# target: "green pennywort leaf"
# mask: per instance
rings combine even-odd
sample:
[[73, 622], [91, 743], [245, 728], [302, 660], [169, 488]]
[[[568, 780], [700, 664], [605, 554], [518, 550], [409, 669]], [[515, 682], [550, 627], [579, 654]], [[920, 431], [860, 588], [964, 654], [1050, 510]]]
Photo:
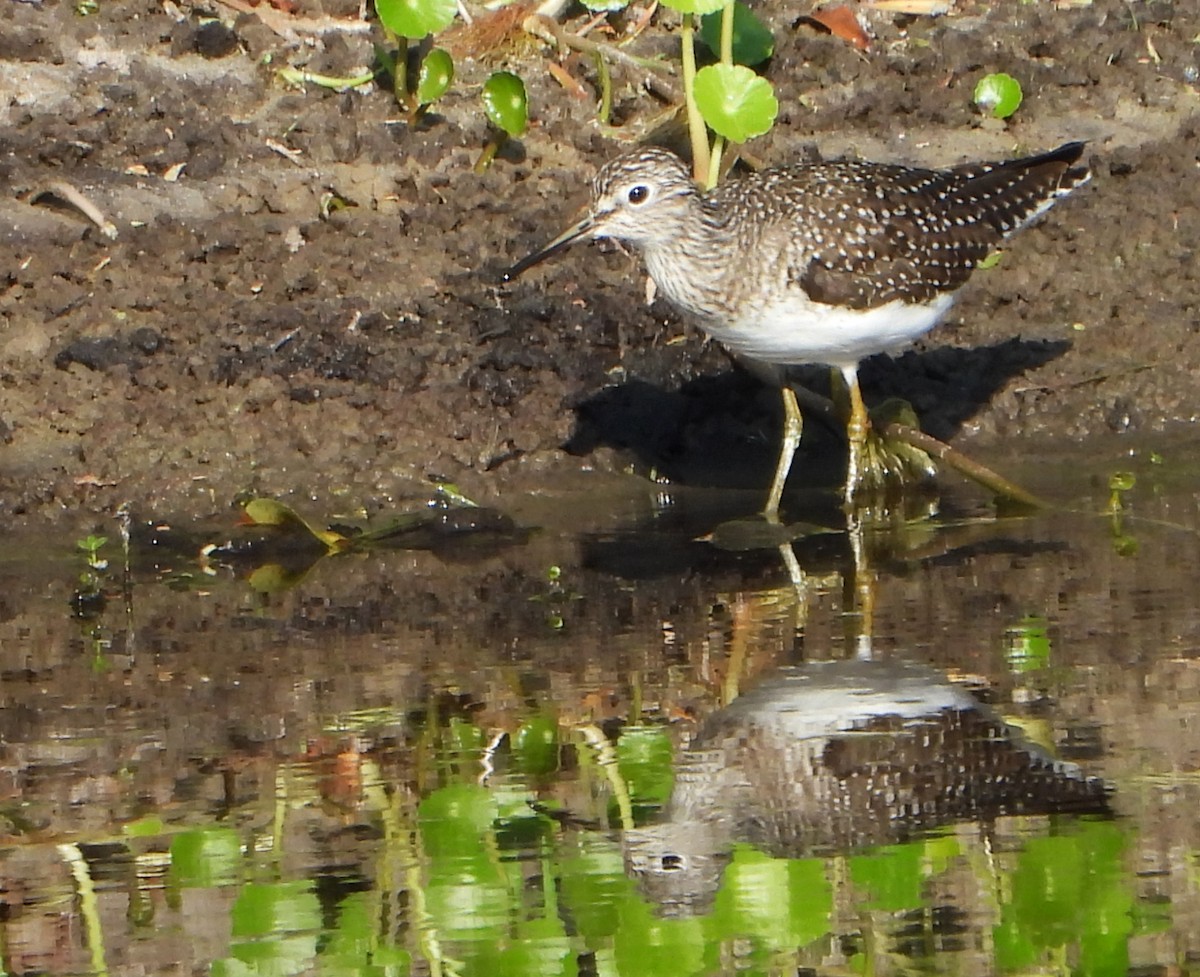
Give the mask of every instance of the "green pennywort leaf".
[[512, 137], [518, 137], [525, 132], [528, 122], [528, 109], [526, 92], [524, 84], [520, 77], [508, 71], [500, 71], [491, 75], [484, 84], [482, 95], [487, 116], [492, 123]]
[[1022, 102], [1023, 94], [1019, 82], [1010, 75], [1003, 73], [992, 73], [981, 79], [974, 90], [974, 102], [983, 111], [999, 119], [1006, 119], [1013, 115]]
[[[774, 39], [771, 32], [752, 10], [739, 0], [734, 4], [733, 39], [733, 59], [735, 63], [750, 66], [758, 65], [768, 59], [773, 53]], [[714, 54], [719, 55], [723, 12], [705, 15], [701, 20], [700, 33], [701, 38]]]
[[696, 103], [706, 123], [714, 132], [730, 141], [740, 143], [770, 131], [778, 111], [778, 103], [769, 82], [745, 66], [717, 64], [706, 67], [697, 72], [694, 89]]
[[609, 12], [624, 9], [628, 4], [630, 0], [582, 0], [583, 5], [589, 10], [595, 12]]
[[456, 13], [455, 0], [375, 0], [377, 13], [383, 25], [397, 35], [407, 38], [419, 38], [442, 31], [452, 22]]
[[703, 15], [721, 10], [724, 5], [724, 0], [662, 0], [664, 5], [678, 12]]
[[427, 105], [437, 100], [446, 92], [453, 80], [454, 74], [454, 66], [451, 56], [444, 49], [434, 48], [426, 55], [421, 64], [416, 94], [418, 104]]

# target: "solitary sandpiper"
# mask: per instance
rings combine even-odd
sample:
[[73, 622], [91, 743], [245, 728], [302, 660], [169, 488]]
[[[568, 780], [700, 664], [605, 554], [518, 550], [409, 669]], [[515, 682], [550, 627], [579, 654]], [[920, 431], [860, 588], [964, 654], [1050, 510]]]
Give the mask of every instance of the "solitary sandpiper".
[[849, 459], [844, 498], [849, 507], [859, 486], [868, 419], [856, 378], [861, 359], [896, 348], [930, 330], [943, 317], [974, 270], [998, 245], [1091, 177], [1080, 161], [1085, 144], [1073, 141], [1047, 153], [1003, 162], [968, 163], [941, 171], [854, 160], [808, 163], [763, 170], [703, 193], [696, 187], [683, 160], [665, 149], [645, 148], [611, 160], [595, 176], [589, 213], [542, 249], [514, 265], [503, 277], [510, 280], [580, 238], [614, 238], [638, 249], [658, 290], [736, 355], [768, 368], [781, 385], [785, 417], [781, 451], [763, 514], [774, 520], [802, 429], [799, 405], [783, 375], [786, 365], [825, 363], [840, 371], [850, 392]]

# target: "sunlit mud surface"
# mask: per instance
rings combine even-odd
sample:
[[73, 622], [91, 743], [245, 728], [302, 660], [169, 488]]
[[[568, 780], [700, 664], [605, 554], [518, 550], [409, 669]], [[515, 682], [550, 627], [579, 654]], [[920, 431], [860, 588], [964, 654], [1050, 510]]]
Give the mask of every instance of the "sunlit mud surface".
[[[502, 58], [527, 81], [533, 125], [482, 175], [473, 168], [490, 135], [478, 94], [496, 59], [456, 56], [456, 83], [422, 125], [406, 126], [385, 84], [349, 94], [282, 84], [279, 66], [341, 76], [361, 73], [384, 38], [356, 0], [295, 0], [303, 15], [364, 29], [322, 34], [278, 32], [263, 4], [235, 18], [227, 6], [138, 0], [110, 3], [3, 0], [0, 48], [0, 516], [109, 510], [128, 500], [153, 513], [206, 513], [242, 492], [315, 497], [323, 512], [347, 498], [376, 512], [421, 494], [427, 474], [443, 475], [493, 503], [580, 466], [618, 472], [632, 462], [693, 486], [762, 486], [774, 465], [780, 418], [777, 395], [732, 369], [725, 353], [661, 300], [646, 305], [640, 262], [584, 244], [505, 286], [500, 273], [569, 223], [598, 167], [639, 141], [687, 143], [642, 71], [611, 64], [612, 127], [597, 121], [601, 84], [591, 57], [524, 39]], [[776, 39], [769, 73], [781, 108], [774, 130], [745, 149], [764, 164], [846, 156], [926, 166], [1008, 157], [1085, 139], [1094, 179], [1008, 246], [999, 265], [976, 274], [945, 322], [899, 358], [872, 357], [861, 373], [869, 407], [898, 396], [914, 405], [925, 432], [963, 446], [1177, 432], [1196, 422], [1195, 378], [1200, 372], [1200, 182], [1196, 175], [1200, 107], [1196, 55], [1200, 8], [1193, 0], [912, 4], [955, 9], [951, 17], [915, 17], [859, 4], [875, 38], [869, 54], [800, 22], [796, 4], [755, 0]], [[677, 59], [678, 21], [662, 9], [637, 39], [641, 0], [600, 32], [638, 57]], [[1026, 101], [1007, 123], [983, 117], [971, 100], [975, 84], [994, 70], [1020, 78]], [[53, 191], [67, 184], [101, 210], [118, 232], [112, 239]], [[807, 424], [803, 464], [836, 454], [839, 444]], [[214, 15], [228, 24], [221, 50], [209, 47]], [[591, 14], [574, 5], [566, 28], [581, 31]], [[828, 370], [813, 370], [803, 380], [825, 384]]]
[[7, 541], [0, 629], [0, 945], [5, 973], [769, 974], [871, 972], [1127, 974], [1181, 972], [1200, 955], [1198, 780], [1200, 703], [1200, 503], [1187, 444], [1129, 455], [1126, 443], [1100, 443], [1085, 457], [1008, 465], [1056, 508], [1002, 519], [968, 486], [867, 522], [857, 537], [834, 527], [796, 541], [792, 570], [774, 547], [733, 551], [696, 538], [757, 505], [757, 493], [676, 493], [633, 479], [514, 503], [514, 518], [409, 539], [414, 546], [329, 556], [262, 549], [233, 563], [198, 556], [200, 541], [223, 542], [233, 523], [202, 532], [137, 524], [127, 574], [117, 520], [90, 527], [109, 537], [90, 554], [65, 531]]

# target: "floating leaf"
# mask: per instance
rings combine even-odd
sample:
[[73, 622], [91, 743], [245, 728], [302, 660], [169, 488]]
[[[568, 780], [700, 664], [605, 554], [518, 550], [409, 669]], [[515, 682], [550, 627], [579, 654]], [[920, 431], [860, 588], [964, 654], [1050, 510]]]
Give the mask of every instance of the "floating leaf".
[[421, 64], [416, 95], [418, 104], [427, 105], [437, 100], [447, 91], [454, 77], [454, 68], [453, 61], [449, 53], [439, 48], [434, 48], [426, 55]]
[[[774, 47], [774, 39], [770, 30], [741, 0], [737, 0], [733, 9], [733, 61], [738, 64], [752, 66], [762, 63], [772, 55]], [[719, 56], [723, 11], [703, 16], [699, 35], [713, 53]]]
[[501, 71], [492, 74], [484, 84], [482, 95], [486, 113], [491, 122], [510, 136], [517, 137], [525, 132], [528, 122], [527, 96], [524, 84], [520, 77], [510, 72]]
[[419, 38], [442, 31], [452, 22], [456, 13], [455, 0], [376, 0], [376, 9], [382, 24], [396, 35], [407, 38]]
[[310, 523], [289, 507], [275, 500], [267, 498], [255, 498], [246, 503], [243, 510], [245, 520], [250, 524], [275, 527], [285, 531], [305, 532], [311, 535], [332, 550], [340, 549], [348, 542], [345, 536], [335, 532], [318, 528]]
[[1023, 94], [1019, 82], [1010, 75], [1003, 73], [993, 73], [982, 78], [974, 90], [974, 102], [983, 111], [999, 119], [1006, 119], [1013, 115], [1022, 102]]
[[706, 67], [697, 72], [694, 85], [695, 101], [706, 123], [719, 135], [731, 141], [740, 143], [770, 131], [778, 111], [778, 103], [769, 82], [745, 66], [719, 64]]

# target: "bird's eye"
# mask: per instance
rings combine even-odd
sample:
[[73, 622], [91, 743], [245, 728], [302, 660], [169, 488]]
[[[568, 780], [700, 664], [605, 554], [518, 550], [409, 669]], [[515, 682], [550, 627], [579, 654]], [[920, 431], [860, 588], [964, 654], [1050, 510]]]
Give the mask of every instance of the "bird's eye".
[[648, 199], [650, 191], [648, 186], [644, 185], [635, 185], [628, 190], [627, 195], [628, 202], [634, 205], [639, 205], [643, 203]]

